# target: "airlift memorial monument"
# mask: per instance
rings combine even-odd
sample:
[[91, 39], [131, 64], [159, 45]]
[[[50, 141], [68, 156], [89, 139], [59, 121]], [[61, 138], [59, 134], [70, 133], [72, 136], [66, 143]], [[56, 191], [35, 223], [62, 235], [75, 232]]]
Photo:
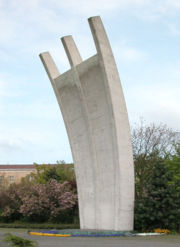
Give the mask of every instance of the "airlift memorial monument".
[[78, 192], [80, 223], [81, 229], [112, 230], [133, 230], [134, 200], [134, 175], [133, 158], [128, 117], [125, 101], [118, 72], [109, 42], [103, 24], [99, 16], [89, 18], [89, 23], [97, 51], [97, 54], [84, 61], [83, 61], [71, 35], [63, 37], [62, 41], [72, 69], [60, 75], [58, 70], [50, 54], [47, 51], [39, 55], [50, 79], [62, 113], [67, 131], [74, 161]]

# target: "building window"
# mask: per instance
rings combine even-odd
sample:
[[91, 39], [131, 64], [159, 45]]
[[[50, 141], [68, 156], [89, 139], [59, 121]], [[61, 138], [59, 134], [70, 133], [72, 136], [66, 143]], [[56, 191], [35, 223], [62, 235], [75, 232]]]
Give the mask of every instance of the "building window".
[[11, 184], [12, 183], [14, 182], [14, 176], [10, 176], [9, 179]]
[[2, 183], [4, 179], [4, 176], [0, 176], [0, 183]]

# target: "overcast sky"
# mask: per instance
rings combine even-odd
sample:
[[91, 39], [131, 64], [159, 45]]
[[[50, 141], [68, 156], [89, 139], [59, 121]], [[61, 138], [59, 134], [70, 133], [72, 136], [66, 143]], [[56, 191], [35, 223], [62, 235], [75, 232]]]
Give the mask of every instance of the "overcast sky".
[[70, 68], [60, 38], [72, 34], [84, 60], [96, 53], [94, 44], [88, 24], [87, 18], [93, 16], [100, 15], [106, 29], [114, 54], [118, 68], [124, 92], [131, 126], [142, 117], [148, 122], [164, 123], [175, 130], [180, 131], [180, 36], [180, 0], [69, 0], [0, 0], [0, 134], [0, 164], [53, 163], [59, 160], [72, 161], [71, 151], [63, 121], [52, 87], [38, 56], [40, 52], [49, 51], [53, 57], [61, 73]]

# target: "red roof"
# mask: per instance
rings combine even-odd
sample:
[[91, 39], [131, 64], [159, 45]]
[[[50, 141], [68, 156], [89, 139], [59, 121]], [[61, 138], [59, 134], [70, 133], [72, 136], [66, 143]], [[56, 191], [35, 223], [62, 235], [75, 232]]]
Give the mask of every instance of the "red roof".
[[34, 169], [37, 167], [34, 165], [0, 165], [0, 170], [3, 169]]

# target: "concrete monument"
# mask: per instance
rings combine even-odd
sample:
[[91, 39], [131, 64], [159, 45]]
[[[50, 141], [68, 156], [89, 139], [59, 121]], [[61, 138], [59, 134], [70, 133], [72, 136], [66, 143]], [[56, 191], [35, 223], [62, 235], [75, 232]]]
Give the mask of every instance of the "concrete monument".
[[80, 222], [81, 229], [118, 230], [133, 230], [134, 196], [134, 174], [133, 159], [129, 125], [127, 111], [120, 80], [110, 45], [100, 17], [93, 17], [88, 20], [97, 50], [97, 54], [86, 60], [82, 61], [80, 54], [71, 35], [61, 38], [72, 69], [61, 75], [48, 52], [40, 53], [40, 57], [50, 79], [62, 113], [68, 134], [74, 162], [78, 191]]

